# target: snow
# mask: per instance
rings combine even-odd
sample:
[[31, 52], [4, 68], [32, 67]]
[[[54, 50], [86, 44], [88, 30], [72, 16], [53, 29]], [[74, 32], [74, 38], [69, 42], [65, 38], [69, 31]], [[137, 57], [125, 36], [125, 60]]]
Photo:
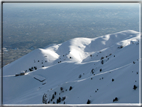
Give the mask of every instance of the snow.
[[[57, 100], [60, 96], [61, 98], [65, 97], [64, 101], [58, 102], [58, 104], [86, 104], [89, 98], [92, 104], [129, 104], [139, 104], [139, 60], [139, 47], [140, 33], [132, 30], [127, 30], [94, 38], [75, 38], [60, 44], [50, 45], [42, 49], [37, 49], [15, 61], [8, 65], [4, 66], [3, 71], [3, 98], [4, 104], [43, 104], [42, 98], [45, 94], [46, 103], [50, 102], [50, 104], [56, 103]], [[15, 74], [22, 73], [20, 72], [26, 71], [25, 75], [15, 76]], [[113, 102], [114, 97], [118, 97], [118, 101]], [[137, 86], [136, 90], [132, 89], [135, 84]], [[51, 98], [56, 91], [56, 94], [54, 99]], [[33, 67], [33, 71], [29, 71], [29, 68], [31, 68]], [[68, 89], [72, 86], [71, 90]], [[62, 86], [63, 90], [60, 90]], [[103, 64], [101, 63], [103, 59]], [[122, 47], [123, 48], [117, 48]], [[102, 71], [99, 70], [102, 69]], [[114, 79], [114, 81], [111, 80]]]

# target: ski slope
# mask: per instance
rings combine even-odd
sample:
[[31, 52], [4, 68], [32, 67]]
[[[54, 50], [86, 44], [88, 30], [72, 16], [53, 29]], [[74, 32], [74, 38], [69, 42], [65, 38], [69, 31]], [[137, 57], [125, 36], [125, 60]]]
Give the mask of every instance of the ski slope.
[[[132, 30], [128, 30], [93, 38], [75, 38], [60, 44], [56, 44], [46, 47], [42, 49], [40, 48], [35, 50], [13, 62], [3, 67], [3, 98], [4, 104], [67, 104], [108, 104], [125, 103], [132, 104], [130, 103], [139, 104], [139, 64], [140, 60], [139, 55], [139, 49], [140, 33]], [[112, 101], [116, 98], [117, 96], [117, 101]], [[135, 84], [136, 88], [133, 88]], [[18, 76], [14, 75], [18, 74]], [[24, 75], [20, 74], [23, 73]]]

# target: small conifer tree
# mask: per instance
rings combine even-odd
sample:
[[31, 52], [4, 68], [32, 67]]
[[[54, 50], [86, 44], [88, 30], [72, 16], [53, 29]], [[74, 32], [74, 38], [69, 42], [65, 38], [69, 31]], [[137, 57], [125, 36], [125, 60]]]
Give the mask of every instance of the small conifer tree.
[[111, 80], [114, 81], [114, 79]]
[[133, 89], [136, 90], [137, 88], [136, 84], [135, 86], [134, 84]]
[[91, 102], [88, 98], [87, 104], [90, 104]]
[[104, 61], [102, 59], [101, 64], [104, 64]]
[[70, 86], [69, 91], [72, 90], [72, 86]]

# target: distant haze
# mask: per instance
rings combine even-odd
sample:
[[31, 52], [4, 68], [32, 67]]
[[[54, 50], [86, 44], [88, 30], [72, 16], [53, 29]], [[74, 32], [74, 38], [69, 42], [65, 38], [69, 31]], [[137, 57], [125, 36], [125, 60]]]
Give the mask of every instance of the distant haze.
[[139, 31], [139, 3], [4, 3], [3, 6], [3, 47], [9, 50], [4, 54], [4, 62], [9, 64], [9, 60], [13, 61], [26, 54], [30, 51], [34, 49], [41, 48], [51, 44], [58, 44], [77, 37], [87, 37], [92, 38], [121, 31], [126, 30], [132, 30]]

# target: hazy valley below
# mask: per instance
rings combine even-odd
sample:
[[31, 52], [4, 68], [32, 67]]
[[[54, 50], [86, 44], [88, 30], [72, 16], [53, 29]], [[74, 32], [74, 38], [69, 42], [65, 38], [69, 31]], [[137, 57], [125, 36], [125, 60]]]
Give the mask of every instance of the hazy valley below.
[[23, 6], [19, 7], [16, 5], [14, 6], [11, 4], [8, 5], [4, 4], [3, 8], [3, 46], [4, 50], [3, 61], [3, 65], [5, 65], [14, 61], [35, 49], [44, 47], [51, 44], [58, 44], [66, 41], [76, 37], [89, 37], [93, 38], [95, 37], [104, 35], [130, 29], [132, 30], [139, 31], [139, 6], [119, 5], [110, 4], [112, 5], [98, 4], [92, 4], [88, 7], [86, 3], [82, 6], [77, 5], [62, 4], [53, 8], [52, 5], [54, 6], [54, 2], [50, 7], [50, 5], [45, 6], [41, 7], [40, 8], [35, 6], [36, 7], [27, 6], [26, 8], [22, 7]]

